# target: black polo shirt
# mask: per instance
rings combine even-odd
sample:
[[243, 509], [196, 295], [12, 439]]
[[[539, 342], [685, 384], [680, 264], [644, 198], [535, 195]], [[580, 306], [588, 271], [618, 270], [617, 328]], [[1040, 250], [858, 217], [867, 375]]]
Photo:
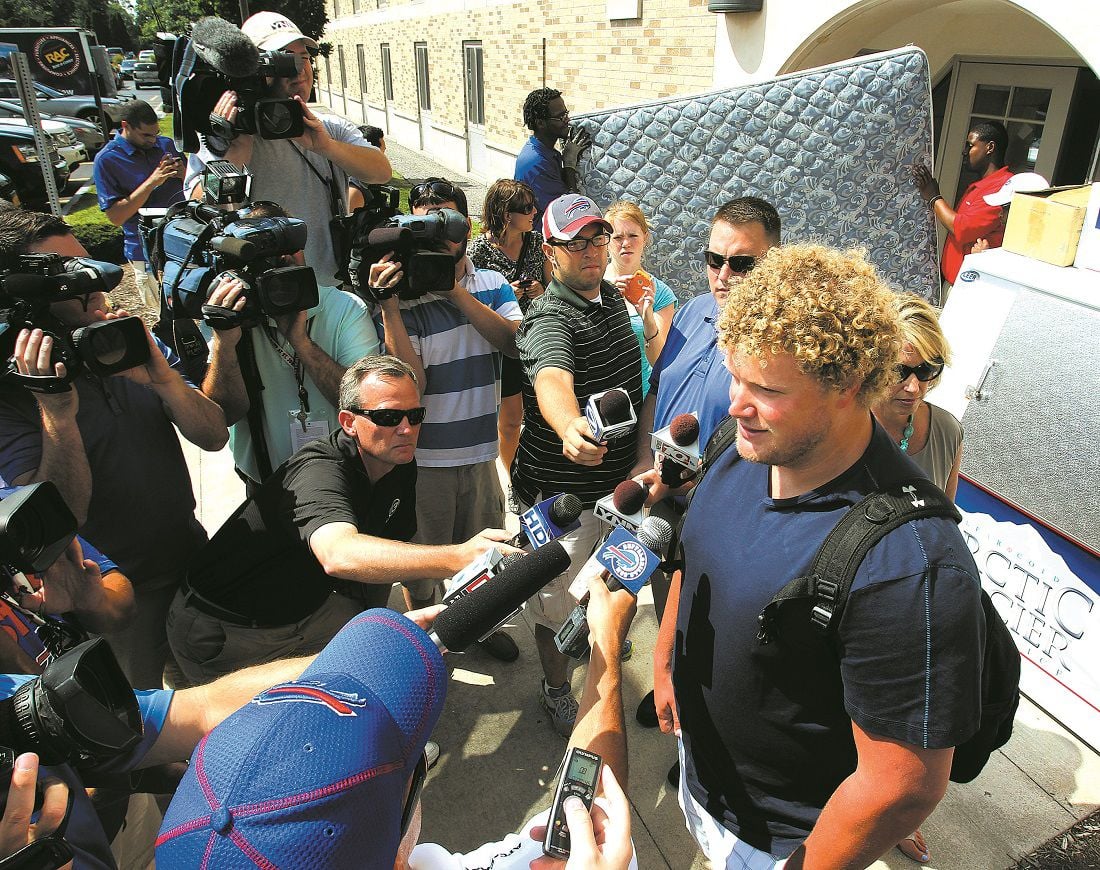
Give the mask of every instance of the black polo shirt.
[[307, 545], [311, 534], [326, 524], [337, 522], [353, 524], [362, 534], [409, 542], [416, 532], [415, 487], [417, 472], [415, 461], [395, 467], [373, 486], [364, 468], [354, 440], [339, 428], [327, 438], [307, 444], [271, 475], [254, 497], [245, 501], [230, 517], [191, 563], [187, 581], [205, 600], [264, 625], [284, 625], [300, 621], [318, 609], [338, 583], [352, 589], [362, 584], [329, 578]]
[[582, 413], [590, 396], [617, 387], [626, 389], [637, 414], [641, 404], [641, 350], [621, 294], [614, 285], [603, 281], [599, 301], [589, 301], [555, 279], [543, 295], [531, 303], [517, 335], [517, 345], [528, 377], [523, 386], [524, 424], [511, 481], [518, 495], [528, 503], [551, 494], [566, 492], [577, 495], [587, 509], [627, 477], [635, 461], [636, 434], [610, 441], [602, 463], [597, 466], [580, 466], [564, 458], [562, 441], [543, 418], [533, 388], [538, 372], [549, 366], [571, 372], [574, 378], [574, 392]]

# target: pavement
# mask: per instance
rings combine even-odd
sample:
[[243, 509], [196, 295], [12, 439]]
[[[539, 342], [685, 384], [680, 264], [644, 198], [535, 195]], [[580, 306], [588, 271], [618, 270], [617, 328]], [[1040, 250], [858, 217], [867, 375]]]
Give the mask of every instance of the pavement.
[[[480, 651], [447, 656], [452, 670], [445, 712], [433, 737], [441, 746], [441, 757], [425, 785], [422, 839], [462, 853], [521, 829], [527, 819], [550, 804], [553, 774], [565, 749], [565, 742], [554, 733], [537, 700], [540, 673], [532, 625], [523, 614], [507, 629], [521, 650], [518, 662], [500, 664]], [[993, 756], [974, 783], [950, 786], [947, 795], [923, 827], [932, 858], [925, 866], [942, 870], [1007, 869], [1100, 807], [1100, 756], [1025, 698], [1021, 703], [1012, 740]], [[675, 758], [675, 743], [656, 729], [641, 728], [633, 719], [637, 703], [651, 687], [651, 655], [657, 627], [649, 589], [644, 589], [631, 632], [635, 653], [624, 666], [624, 694], [629, 746], [629, 794], [632, 806], [632, 830], [640, 867], [684, 870], [707, 867], [684, 827], [682, 815], [664, 777]], [[212, 455], [185, 445], [202, 523], [212, 534], [244, 496], [227, 450]], [[441, 175], [466, 188], [472, 209], [483, 201], [484, 187], [468, 177], [458, 177], [422, 154], [389, 142], [387, 153], [396, 170], [410, 180]], [[872, 866], [877, 870], [908, 870], [919, 865], [894, 850]], [[576, 694], [584, 684], [583, 664], [571, 677]], [[393, 593], [389, 606], [402, 610], [400, 595]]]

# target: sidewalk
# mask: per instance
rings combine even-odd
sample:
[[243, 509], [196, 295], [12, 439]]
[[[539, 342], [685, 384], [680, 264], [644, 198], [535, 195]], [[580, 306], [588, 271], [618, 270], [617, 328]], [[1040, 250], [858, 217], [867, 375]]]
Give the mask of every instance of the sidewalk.
[[444, 177], [465, 192], [468, 202], [470, 217], [477, 219], [481, 218], [487, 187], [483, 183], [469, 176], [446, 168], [421, 152], [413, 150], [387, 139], [386, 144], [386, 154], [395, 172], [401, 175], [405, 180], [414, 185], [430, 177]]

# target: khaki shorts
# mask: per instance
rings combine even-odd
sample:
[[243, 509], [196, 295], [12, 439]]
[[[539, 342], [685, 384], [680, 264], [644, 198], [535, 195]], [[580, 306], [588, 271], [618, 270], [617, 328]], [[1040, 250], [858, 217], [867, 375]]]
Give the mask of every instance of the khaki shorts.
[[[566, 572], [556, 578], [528, 601], [527, 609], [533, 621], [556, 632], [565, 621], [578, 602], [568, 593], [568, 588], [594, 550], [602, 535], [602, 523], [596, 518], [591, 510], [583, 510], [580, 516], [580, 528], [558, 539], [562, 543], [570, 557], [570, 565]], [[521, 513], [531, 506], [523, 504]]]

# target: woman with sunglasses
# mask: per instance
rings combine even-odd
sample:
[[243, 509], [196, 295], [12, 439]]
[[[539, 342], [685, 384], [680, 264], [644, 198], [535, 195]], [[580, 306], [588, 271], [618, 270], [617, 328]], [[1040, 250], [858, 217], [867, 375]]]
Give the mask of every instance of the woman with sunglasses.
[[[468, 254], [476, 267], [500, 272], [509, 282], [524, 313], [531, 301], [543, 294], [549, 273], [542, 250], [543, 236], [532, 226], [537, 208], [534, 192], [524, 183], [510, 179], [499, 179], [488, 189], [483, 209], [483, 234], [469, 244]], [[501, 461], [506, 469], [510, 469], [518, 447], [523, 411], [521, 391], [522, 367], [518, 359], [503, 357], [501, 383], [501, 404], [498, 416], [498, 431]]]
[[[937, 382], [950, 358], [950, 348], [939, 326], [937, 312], [929, 303], [912, 293], [896, 296], [895, 305], [900, 315], [903, 341], [896, 387], [872, 408], [875, 417], [901, 448], [949, 498], [955, 499], [962, 452], [962, 428], [960, 422], [949, 412], [924, 400], [925, 395]], [[897, 844], [898, 850], [913, 860], [923, 863], [929, 861], [929, 851], [920, 829]]]
[[642, 270], [642, 262], [645, 249], [650, 239], [649, 227], [645, 217], [636, 203], [620, 200], [610, 206], [604, 215], [614, 228], [610, 249], [611, 257], [605, 273], [605, 279], [617, 286], [623, 294], [641, 350], [643, 400], [647, 394], [652, 364], [656, 362], [666, 341], [677, 305], [677, 298], [666, 283]]

